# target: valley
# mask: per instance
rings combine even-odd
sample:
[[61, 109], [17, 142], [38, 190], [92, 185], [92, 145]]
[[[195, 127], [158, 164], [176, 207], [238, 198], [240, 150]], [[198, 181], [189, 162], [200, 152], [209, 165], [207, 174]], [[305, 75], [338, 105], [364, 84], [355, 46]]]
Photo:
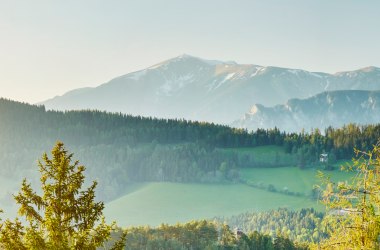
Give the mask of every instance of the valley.
[[[315, 233], [319, 228], [325, 207], [318, 200], [321, 191], [313, 187], [320, 182], [317, 178], [319, 171], [332, 176], [332, 181], [347, 181], [357, 173], [339, 172], [340, 165], [346, 165], [355, 154], [353, 148], [368, 151], [380, 136], [380, 125], [361, 126], [349, 124], [339, 128], [328, 128], [322, 133], [317, 129], [309, 133], [286, 133], [276, 129], [259, 129], [251, 131], [203, 122], [139, 117], [117, 113], [94, 111], [50, 111], [40, 106], [0, 99], [0, 138], [3, 143], [0, 147], [1, 173], [8, 180], [0, 183], [2, 191], [0, 202], [6, 216], [13, 217], [17, 210], [11, 198], [23, 176], [27, 176], [33, 187], [38, 186], [39, 180], [35, 157], [60, 138], [75, 152], [74, 157], [87, 167], [86, 174], [89, 180], [96, 180], [99, 184], [95, 199], [106, 201], [104, 213], [108, 222], [117, 221], [118, 226], [140, 229], [145, 225], [155, 228], [163, 224], [187, 225], [188, 221], [207, 219], [211, 222], [217, 217], [215, 228], [224, 220], [235, 226], [250, 216], [265, 216], [285, 210], [284, 218], [301, 212], [310, 207], [310, 221], [314, 227], [302, 225], [294, 221], [286, 222], [304, 232], [293, 236], [292, 240], [300, 242], [323, 239], [324, 233]], [[261, 234], [269, 234], [273, 238], [278, 227], [262, 227]], [[320, 162], [320, 155], [327, 153], [326, 162]], [[251, 222], [245, 228], [255, 228]]]
[[[256, 212], [272, 210], [279, 208], [285, 208], [293, 210], [298, 210], [302, 208], [313, 208], [319, 211], [324, 211], [324, 205], [318, 202], [312, 195], [313, 185], [319, 185], [320, 181], [317, 176], [319, 170], [331, 176], [333, 181], [343, 181], [352, 178], [355, 173], [339, 171], [340, 165], [346, 165], [350, 161], [341, 161], [335, 164], [336, 171], [323, 171], [321, 164], [316, 168], [302, 170], [295, 166], [268, 168], [239, 168], [241, 183], [208, 184], [190, 183], [151, 182], [131, 184], [131, 190], [125, 195], [106, 204], [105, 214], [107, 218], [117, 221], [121, 226], [131, 226], [144, 225], [157, 226], [164, 222], [171, 224], [204, 218], [223, 217], [228, 217], [248, 212]], [[259, 152], [258, 157], [266, 155], [276, 154], [279, 148], [267, 147], [257, 147], [254, 152]], [[274, 186], [273, 190], [268, 190], [268, 186]], [[249, 184], [257, 184], [253, 186]]]
[[271, 0], [213, 1], [146, 0], [130, 1], [0, 1], [0, 250], [349, 250], [365, 250], [380, 249], [380, 34], [380, 1], [275, 1]]
[[175, 224], [179, 222], [183, 223], [190, 220], [211, 219], [217, 216], [222, 217], [228, 217], [247, 212], [253, 212], [266, 211], [282, 207], [296, 210], [313, 207], [321, 211], [323, 210], [323, 206], [305, 196], [295, 197], [250, 187], [243, 184], [234, 184], [230, 183], [222, 184], [208, 184], [156, 183], [143, 183], [139, 189], [106, 204], [105, 214], [108, 221], [117, 221], [119, 226], [139, 226], [144, 225], [157, 226], [162, 223]]

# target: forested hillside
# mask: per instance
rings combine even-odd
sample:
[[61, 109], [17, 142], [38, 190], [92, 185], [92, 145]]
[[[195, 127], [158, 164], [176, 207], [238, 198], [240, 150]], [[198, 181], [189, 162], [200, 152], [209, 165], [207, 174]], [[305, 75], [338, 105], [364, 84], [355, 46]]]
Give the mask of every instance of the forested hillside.
[[327, 237], [327, 231], [322, 222], [325, 214], [312, 209], [302, 209], [298, 211], [294, 211], [283, 208], [279, 208], [281, 209], [262, 212], [245, 213], [226, 218], [216, 218], [216, 221], [222, 223], [226, 223], [232, 228], [239, 228], [245, 232], [251, 232], [255, 231], [273, 237], [284, 235], [293, 241], [300, 242], [319, 242]]
[[309, 249], [306, 244], [304, 245], [297, 244], [290, 240], [286, 236], [280, 235], [274, 237], [254, 231], [250, 232], [242, 232], [230, 227], [226, 224], [222, 224], [202, 220], [204, 221], [193, 221], [182, 224], [171, 225], [163, 224], [156, 228], [144, 227], [130, 227], [125, 230], [127, 235], [126, 240], [127, 243], [125, 249], [130, 250], [149, 249], [176, 249], [180, 250], [195, 249], [199, 250], [208, 249], [212, 250], [223, 249], [233, 249], [246, 250], [250, 249], [261, 250], [279, 250], [283, 249], [292, 250], [304, 250]]
[[88, 167], [87, 172], [91, 179], [101, 179], [99, 188], [102, 199], [109, 200], [120, 194], [128, 182], [145, 181], [208, 182], [235, 181], [239, 179], [238, 167], [274, 167], [283, 165], [276, 157], [263, 161], [248, 151], [238, 149], [249, 148], [266, 145], [276, 145], [284, 148], [292, 164], [307, 167], [309, 163], [317, 162], [320, 153], [328, 151], [333, 159], [351, 158], [354, 146], [366, 151], [380, 136], [380, 125], [359, 126], [351, 125], [338, 129], [328, 128], [323, 136], [319, 130], [309, 133], [287, 134], [276, 129], [265, 130], [261, 129], [254, 132], [213, 124], [187, 121], [137, 117], [128, 115], [95, 111], [70, 111], [66, 112], [46, 111], [44, 107], [0, 99], [0, 175], [17, 180], [25, 176], [34, 176], [37, 156], [51, 147], [57, 140], [61, 140], [76, 153], [75, 157]]

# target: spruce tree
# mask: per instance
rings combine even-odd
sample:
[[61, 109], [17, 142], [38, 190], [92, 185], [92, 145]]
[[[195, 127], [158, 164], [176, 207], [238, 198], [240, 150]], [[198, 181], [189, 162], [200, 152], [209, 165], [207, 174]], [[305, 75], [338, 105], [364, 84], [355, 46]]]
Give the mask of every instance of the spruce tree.
[[358, 157], [353, 160], [353, 165], [346, 168], [357, 173], [351, 182], [343, 182], [335, 183], [327, 177], [325, 180], [324, 201], [329, 209], [328, 217], [327, 215], [324, 220], [326, 229], [330, 236], [328, 239], [322, 242], [318, 246], [314, 245], [315, 249], [379, 249], [380, 231], [380, 148], [378, 143], [372, 151], [366, 152], [356, 151]]
[[[1, 246], [6, 249], [55, 249], [59, 250], [74, 249], [95, 249], [100, 247], [108, 241], [115, 224], [107, 225], [103, 216], [104, 202], [95, 202], [95, 190], [97, 183], [95, 180], [89, 188], [83, 190], [82, 188], [85, 178], [84, 173], [85, 167], [77, 162], [72, 160], [73, 154], [69, 154], [62, 142], [57, 142], [52, 151], [52, 156], [51, 160], [45, 152], [38, 164], [41, 177], [40, 177], [42, 196], [36, 193], [26, 179], [23, 180], [21, 190], [14, 197], [19, 207], [19, 215], [24, 217], [25, 224], [18, 219], [14, 221], [6, 220], [0, 226], [0, 238]], [[118, 243], [116, 242], [113, 249], [122, 249], [125, 238], [124, 234]]]

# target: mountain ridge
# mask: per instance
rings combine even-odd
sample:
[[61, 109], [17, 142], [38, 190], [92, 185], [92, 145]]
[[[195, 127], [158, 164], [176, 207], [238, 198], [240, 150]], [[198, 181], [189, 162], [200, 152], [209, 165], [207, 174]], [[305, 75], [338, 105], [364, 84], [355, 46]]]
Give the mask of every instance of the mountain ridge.
[[299, 69], [292, 69], [270, 66], [263, 66], [252, 64], [239, 64], [235, 62], [226, 62], [215, 60], [209, 60], [184, 54], [170, 59], [141, 70], [122, 75], [93, 88], [82, 88], [79, 92], [74, 90], [40, 103], [45, 105], [47, 109], [67, 110], [74, 109], [94, 109], [138, 115], [168, 118], [181, 118], [227, 124], [238, 119], [255, 103], [260, 103], [266, 106], [271, 106], [283, 103], [292, 98], [307, 98], [324, 91], [352, 89], [375, 90], [379, 89], [380, 69], [372, 66], [352, 71], [340, 72], [333, 74], [318, 72], [311, 72]]
[[248, 113], [246, 113], [242, 119], [235, 121], [232, 125], [239, 128], [246, 128], [252, 130], [259, 128], [272, 128], [276, 127], [287, 132], [299, 132], [303, 129], [307, 131], [318, 128], [322, 131], [328, 127], [340, 127], [347, 123], [366, 124], [374, 124], [380, 122], [380, 91], [350, 90], [341, 90], [339, 91], [326, 91], [309, 98], [303, 99], [290, 99], [284, 104], [271, 107], [267, 107], [260, 104], [255, 104]]

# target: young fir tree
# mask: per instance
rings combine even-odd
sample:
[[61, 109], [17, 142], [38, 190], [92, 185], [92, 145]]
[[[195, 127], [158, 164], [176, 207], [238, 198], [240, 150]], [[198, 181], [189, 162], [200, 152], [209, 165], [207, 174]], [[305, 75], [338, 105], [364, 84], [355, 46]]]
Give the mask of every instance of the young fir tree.
[[330, 237], [313, 248], [318, 249], [379, 249], [380, 245], [380, 163], [380, 148], [378, 143], [372, 151], [366, 152], [355, 151], [359, 157], [353, 160], [353, 166], [348, 167], [348, 170], [354, 171], [355, 176], [350, 183], [346, 182], [334, 183], [329, 178], [325, 178], [326, 187], [323, 199], [330, 211], [324, 222]]
[[[17, 219], [14, 221], [7, 220], [0, 225], [0, 248], [11, 249], [55, 249], [59, 250], [74, 249], [95, 249], [101, 246], [109, 240], [111, 232], [114, 228], [114, 223], [110, 225], [106, 224], [103, 216], [104, 202], [95, 202], [95, 189], [98, 184], [94, 181], [90, 187], [85, 190], [81, 190], [85, 179], [84, 172], [86, 167], [79, 165], [79, 161], [72, 162], [73, 154], [69, 154], [65, 149], [63, 143], [58, 142], [52, 150], [52, 159], [45, 153], [39, 163], [40, 178], [43, 195], [38, 195], [27, 181], [23, 180], [21, 189], [18, 194], [14, 197], [19, 206], [19, 215], [25, 217], [26, 225]], [[122, 249], [125, 241], [125, 235], [123, 235], [118, 242], [115, 243], [113, 249]]]

